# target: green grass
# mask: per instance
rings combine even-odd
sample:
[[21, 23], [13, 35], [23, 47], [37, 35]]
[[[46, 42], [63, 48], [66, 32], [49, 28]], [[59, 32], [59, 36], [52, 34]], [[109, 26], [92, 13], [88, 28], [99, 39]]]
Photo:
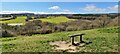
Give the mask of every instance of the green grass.
[[61, 16], [57, 17], [50, 17], [44, 18], [34, 19], [37, 20], [42, 20], [44, 22], [49, 22], [57, 24], [62, 22], [66, 22], [76, 20], [74, 19], [68, 19], [68, 18], [64, 16]]
[[[67, 19], [69, 18], [62, 16], [58, 16], [60, 17], [52, 17], [42, 18], [34, 19], [32, 16], [33, 20], [43, 20], [41, 21], [45, 22], [58, 23], [70, 21], [74, 20], [76, 19]], [[17, 18], [15, 19], [3, 21], [0, 21], [0, 23], [25, 23], [25, 21], [26, 17], [24, 16], [17, 16]]]
[[[87, 42], [91, 41], [92, 43], [83, 47], [78, 48], [77, 50], [81, 52], [118, 52], [118, 33], [105, 33], [101, 31], [100, 33], [99, 29], [93, 29], [91, 30], [76, 31], [66, 32], [60, 32], [48, 34], [40, 34], [29, 36], [20, 36], [16, 37], [4, 38], [0, 38], [1, 41], [2, 39], [2, 47], [3, 45], [2, 51], [5, 52], [51, 52], [55, 50], [51, 48], [54, 46], [49, 45], [49, 42], [57, 41], [62, 40], [62, 39], [66, 41], [69, 40], [68, 35], [70, 35], [80, 33], [85, 33], [84, 37], [83, 37], [84, 39], [83, 40]], [[114, 29], [114, 27], [110, 27], [109, 29]], [[76, 39], [80, 40], [77, 38], [76, 38]], [[104, 28], [99, 28], [102, 29]]]
[[0, 23], [25, 23], [25, 21], [26, 17], [24, 16], [19, 16], [15, 19], [3, 21], [0, 21]]
[[107, 28], [99, 29], [98, 31], [106, 33], [120, 33], [120, 27], [113, 27], [111, 28]]
[[0, 21], [11, 18], [12, 17], [3, 17], [5, 18], [0, 18]]

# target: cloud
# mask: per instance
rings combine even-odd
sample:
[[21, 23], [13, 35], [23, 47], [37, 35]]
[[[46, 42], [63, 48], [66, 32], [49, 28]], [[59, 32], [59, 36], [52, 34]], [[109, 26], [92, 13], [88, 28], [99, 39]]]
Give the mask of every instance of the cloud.
[[47, 9], [57, 10], [61, 8], [58, 6], [53, 6]]
[[72, 12], [69, 10], [65, 9], [62, 11], [67, 12]]
[[67, 9], [62, 9], [62, 11], [60, 12], [54, 12], [57, 14], [76, 14], [76, 13], [71, 11]]
[[118, 10], [118, 7], [120, 6], [116, 5], [115, 6], [109, 7], [107, 8], [111, 10], [116, 10], [114, 11]]
[[54, 14], [78, 14], [74, 12], [53, 12], [55, 13], [51, 13]]
[[62, 9], [61, 7], [57, 6], [53, 6], [47, 9], [57, 10], [60, 10], [60, 12], [54, 12], [50, 14], [75, 14], [75, 12], [73, 12], [67, 9]]
[[30, 11], [1, 11], [0, 14], [6, 14], [17, 13], [29, 13], [27, 12], [32, 13], [31, 11]]
[[75, 12], [73, 12], [67, 9], [64, 9], [58, 6], [53, 6], [47, 9], [57, 10], [60, 10], [60, 12], [54, 12], [50, 14], [75, 14]]
[[75, 14], [75, 12], [74, 12], [68, 11], [70, 12], [66, 11], [56, 12], [49, 13], [51, 12], [39, 12], [27, 11], [1, 11], [0, 14], [11, 14], [24, 13], [28, 13], [41, 14]]
[[49, 14], [51, 13], [43, 12], [39, 12], [27, 11], [1, 11], [0, 14], [11, 14], [24, 13], [28, 13], [41, 14]]
[[81, 8], [85, 11], [95, 12], [93, 11], [97, 12], [101, 12], [107, 10], [103, 8], [98, 8], [93, 4], [87, 4], [86, 6], [87, 7]]

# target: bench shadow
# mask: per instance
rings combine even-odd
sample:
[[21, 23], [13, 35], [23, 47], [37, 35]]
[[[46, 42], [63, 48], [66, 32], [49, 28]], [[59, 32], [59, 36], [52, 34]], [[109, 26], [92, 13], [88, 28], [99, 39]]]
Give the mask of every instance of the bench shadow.
[[92, 42], [84, 42], [83, 40], [83, 42], [72, 44], [75, 46], [79, 46], [81, 44], [85, 43], [84, 47], [86, 45], [92, 44]]
[[86, 42], [86, 45], [93, 43], [91, 42]]

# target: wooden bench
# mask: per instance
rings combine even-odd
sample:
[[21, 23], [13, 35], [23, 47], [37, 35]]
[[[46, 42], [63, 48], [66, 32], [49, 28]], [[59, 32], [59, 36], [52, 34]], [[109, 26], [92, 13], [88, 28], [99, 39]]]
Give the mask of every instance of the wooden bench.
[[86, 43], [82, 40], [82, 36], [86, 34], [81, 33], [80, 34], [76, 34], [70, 35], [68, 36], [72, 38], [72, 45], [75, 45], [74, 41], [74, 37], [80, 36], [80, 43]]

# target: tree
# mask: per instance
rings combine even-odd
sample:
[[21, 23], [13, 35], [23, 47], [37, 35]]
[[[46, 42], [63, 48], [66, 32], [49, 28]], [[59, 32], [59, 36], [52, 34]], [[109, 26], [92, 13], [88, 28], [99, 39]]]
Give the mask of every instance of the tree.
[[15, 16], [13, 16], [13, 19], [18, 18]]
[[119, 21], [120, 21], [119, 17], [115, 17], [115, 18], [111, 20], [111, 22], [107, 25], [110, 26], [119, 26]]
[[99, 27], [103, 27], [107, 26], [107, 25], [111, 20], [107, 15], [103, 15], [99, 17], [96, 22], [97, 23], [101, 26]]

